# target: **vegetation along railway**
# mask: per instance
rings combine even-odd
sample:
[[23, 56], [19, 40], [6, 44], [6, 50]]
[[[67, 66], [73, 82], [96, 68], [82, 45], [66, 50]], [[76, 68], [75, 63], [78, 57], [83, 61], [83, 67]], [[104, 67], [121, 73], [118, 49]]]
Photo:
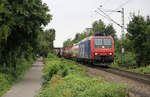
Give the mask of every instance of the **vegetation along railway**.
[[[93, 35], [82, 40], [78, 43], [72, 46], [70, 46], [63, 48], [57, 48], [56, 51], [57, 56], [62, 57], [76, 61], [87, 65], [84, 66], [87, 66], [91, 68], [95, 68], [95, 69], [103, 71], [124, 77], [128, 79], [130, 79], [138, 82], [141, 83], [148, 85], [150, 85], [150, 75], [142, 74], [129, 71], [121, 70], [109, 67], [109, 63], [110, 65], [114, 60], [114, 40], [111, 36], [107, 36], [100, 34], [96, 33], [98, 34]], [[139, 97], [148, 97], [149, 94], [138, 91], [135, 91], [130, 89], [128, 90], [134, 94], [139, 95]], [[105, 68], [101, 66], [106, 66]], [[93, 65], [94, 64], [96, 65]]]
[[[57, 48], [56, 52], [57, 56], [61, 57], [62, 56], [68, 59], [71, 59], [80, 62], [88, 63], [93, 64], [97, 64], [93, 66], [96, 67], [96, 68], [104, 71], [109, 72], [125, 77], [141, 82], [146, 84], [150, 85], [150, 77], [149, 75], [141, 74], [133, 72], [121, 70], [113, 68], [104, 68], [98, 67], [101, 66], [107, 66], [111, 63], [113, 62], [114, 58], [114, 41], [112, 37], [110, 36], [104, 36], [104, 34], [101, 34], [97, 33], [93, 35], [82, 40], [78, 43], [73, 46], [74, 47], [69, 46], [62, 49], [60, 47], [59, 49]], [[99, 66], [97, 66], [98, 64]]]

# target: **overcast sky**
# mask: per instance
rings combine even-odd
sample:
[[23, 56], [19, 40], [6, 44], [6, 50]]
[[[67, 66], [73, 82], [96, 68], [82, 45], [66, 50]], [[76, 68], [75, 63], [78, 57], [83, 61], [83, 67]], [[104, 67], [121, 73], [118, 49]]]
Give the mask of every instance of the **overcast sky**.
[[[102, 9], [105, 10], [109, 9], [110, 10], [115, 10], [113, 9], [121, 10], [122, 7], [126, 8], [125, 9], [125, 24], [127, 24], [131, 18], [130, 17], [130, 12], [138, 14], [139, 11], [141, 15], [145, 16], [150, 15], [150, 0], [42, 0], [43, 2], [47, 4], [50, 10], [50, 12], [53, 16], [53, 19], [46, 28], [54, 28], [56, 31], [56, 38], [54, 44], [55, 47], [62, 47], [63, 43], [63, 41], [67, 40], [69, 38], [74, 38], [75, 34], [79, 32], [80, 33], [84, 31], [86, 27], [87, 28], [90, 28], [92, 24], [95, 20], [101, 19], [107, 24], [114, 23], [108, 20], [96, 13], [95, 12], [100, 5], [102, 5]], [[107, 12], [110, 16], [112, 18], [116, 21], [121, 24], [121, 14], [116, 12], [110, 13]], [[116, 30], [118, 35], [120, 35], [121, 31], [120, 27], [116, 26], [118, 25], [113, 24]]]

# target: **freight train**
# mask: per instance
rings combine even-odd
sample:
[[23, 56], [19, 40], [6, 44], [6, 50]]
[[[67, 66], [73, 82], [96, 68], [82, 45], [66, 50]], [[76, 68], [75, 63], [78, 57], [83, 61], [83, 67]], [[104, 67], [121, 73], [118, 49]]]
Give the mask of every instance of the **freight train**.
[[114, 59], [114, 40], [112, 36], [104, 36], [96, 35], [97, 34], [93, 35], [84, 39], [78, 43], [73, 45], [74, 46], [71, 46], [63, 48], [62, 52], [62, 56], [66, 58], [75, 60], [76, 61], [86, 62], [95, 64], [104, 63], [112, 63]]

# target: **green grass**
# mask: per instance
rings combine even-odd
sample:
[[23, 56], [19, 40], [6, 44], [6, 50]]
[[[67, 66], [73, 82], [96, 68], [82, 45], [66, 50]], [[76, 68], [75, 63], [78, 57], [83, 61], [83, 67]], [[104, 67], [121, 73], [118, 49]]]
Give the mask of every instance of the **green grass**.
[[150, 64], [149, 66], [136, 68], [137, 69], [129, 69], [129, 71], [131, 71], [141, 73], [146, 74], [150, 74]]
[[121, 66], [116, 63], [114, 63], [110, 65], [110, 67], [115, 68], [121, 70], [125, 70], [139, 73], [146, 74], [150, 74], [150, 65], [145, 67], [136, 67], [138, 68], [133, 67], [135, 68], [131, 67], [132, 68], [128, 67], [129, 68], [123, 67]]
[[120, 66], [116, 63], [112, 63], [110, 66], [110, 67], [122, 70], [124, 69], [126, 69]]
[[43, 71], [44, 74], [43, 75], [44, 80], [43, 84], [43, 88], [39, 94], [38, 93], [37, 97], [125, 97], [127, 94], [127, 87], [124, 85], [123, 85], [112, 83], [105, 82], [101, 79], [103, 78], [92, 78], [88, 76], [86, 70], [78, 65], [77, 63], [69, 60], [64, 59], [60, 59], [56, 57], [53, 55], [49, 55], [49, 57], [44, 60], [45, 64]]

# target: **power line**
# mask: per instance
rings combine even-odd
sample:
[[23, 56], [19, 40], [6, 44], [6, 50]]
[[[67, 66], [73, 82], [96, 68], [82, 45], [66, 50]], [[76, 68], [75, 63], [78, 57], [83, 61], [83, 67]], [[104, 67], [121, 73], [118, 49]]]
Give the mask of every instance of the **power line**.
[[114, 8], [115, 11], [121, 8], [127, 4], [131, 1], [133, 0], [128, 0], [126, 1], [118, 7], [115, 9]]
[[[107, 14], [102, 10], [99, 7], [98, 10], [101, 11], [103, 13], [102, 15], [101, 13], [98, 12], [98, 11], [94, 11], [108, 20], [111, 21], [117, 25], [122, 28], [123, 25], [122, 25], [118, 23], [114, 20]], [[121, 11], [113, 11], [113, 12], [121, 12]], [[124, 29], [128, 29], [124, 27]], [[103, 14], [105, 14], [103, 15]]]
[[[124, 6], [133, 0], [128, 0], [126, 1], [113, 10], [111, 11], [116, 11], [122, 8], [124, 7], [122, 6]], [[113, 13], [111, 12], [110, 12], [109, 15]]]
[[122, 27], [122, 25], [121, 25], [114, 20], [112, 18], [99, 8], [97, 9], [102, 12], [107, 18], [119, 26]]
[[111, 23], [113, 22], [106, 16], [102, 14], [95, 10], [95, 12], [105, 18]]
[[106, 18], [110, 20], [109, 18], [108, 18], [104, 15], [103, 15], [97, 11], [96, 10], [94, 11], [103, 17]]

